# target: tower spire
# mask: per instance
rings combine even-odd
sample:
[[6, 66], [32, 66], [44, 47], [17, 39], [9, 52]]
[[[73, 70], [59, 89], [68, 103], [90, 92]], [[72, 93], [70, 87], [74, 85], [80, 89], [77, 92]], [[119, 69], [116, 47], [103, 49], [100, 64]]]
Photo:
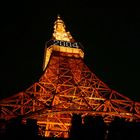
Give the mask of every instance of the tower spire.
[[69, 31], [66, 31], [66, 27], [64, 22], [61, 18], [59, 14], [57, 15], [57, 19], [54, 23], [54, 27], [53, 38], [56, 40], [69, 41], [70, 43], [73, 39], [73, 38], [70, 33]]
[[60, 19], [60, 14], [58, 14], [57, 17], [57, 19]]

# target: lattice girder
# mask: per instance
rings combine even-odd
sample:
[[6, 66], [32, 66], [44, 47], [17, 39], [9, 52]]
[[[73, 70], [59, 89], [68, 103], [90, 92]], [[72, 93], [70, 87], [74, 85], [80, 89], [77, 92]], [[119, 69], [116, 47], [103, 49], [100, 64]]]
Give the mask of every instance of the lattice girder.
[[21, 115], [25, 119], [30, 118], [37, 119], [40, 126], [45, 125], [45, 129], [44, 134], [45, 136], [49, 136], [53, 135], [57, 137], [63, 136], [68, 137], [68, 133], [71, 123], [72, 113], [77, 113], [83, 116], [89, 114], [94, 116], [99, 115], [103, 116], [106, 122], [112, 120], [116, 116], [130, 120], [136, 119], [136, 120], [140, 119], [140, 103], [135, 103], [127, 97], [111, 89], [105, 84], [93, 73], [89, 69], [84, 63], [82, 59], [78, 59], [74, 57], [67, 57], [65, 53], [60, 53], [56, 55], [53, 53], [49, 62], [47, 68], [42, 76], [39, 81], [35, 83], [30, 87], [23, 92], [21, 92], [13, 96], [3, 100], [0, 103], [1, 109], [3, 113], [1, 113], [1, 118], [8, 116], [7, 119]]
[[10, 97], [0, 101], [0, 118], [8, 120], [12, 118], [20, 116], [26, 123], [26, 119], [29, 118], [36, 119], [39, 126], [40, 134], [41, 135], [49, 137], [68, 137], [69, 130], [71, 126], [71, 119], [73, 113], [81, 114], [83, 119], [86, 115], [98, 116], [98, 115], [103, 117], [105, 122], [111, 121], [116, 117], [124, 118], [128, 121], [140, 121], [140, 103], [132, 101], [131, 99], [121, 94], [116, 91], [111, 89], [94, 74], [85, 64], [83, 60], [84, 54], [82, 47], [79, 43], [74, 40], [69, 31], [66, 30], [66, 26], [59, 16], [54, 24], [54, 31], [52, 36], [52, 40], [46, 43], [45, 47], [44, 60], [43, 68], [44, 72], [39, 80], [29, 87], [28, 89]]

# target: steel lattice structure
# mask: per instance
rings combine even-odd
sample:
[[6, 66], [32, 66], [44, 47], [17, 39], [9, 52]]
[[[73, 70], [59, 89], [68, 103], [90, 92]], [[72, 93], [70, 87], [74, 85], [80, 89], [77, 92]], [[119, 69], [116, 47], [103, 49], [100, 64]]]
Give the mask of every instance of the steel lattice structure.
[[[43, 65], [44, 72], [39, 80], [32, 85], [27, 89], [8, 98], [4, 99], [0, 101], [0, 108], [1, 106], [0, 116], [1, 120], [3, 118], [7, 120], [18, 116], [22, 116], [23, 120], [30, 118], [36, 119], [38, 124], [40, 128], [40, 134], [49, 137], [53, 136], [58, 137], [68, 137], [68, 134], [71, 124], [72, 113], [82, 114], [82, 117], [89, 115], [97, 116], [99, 115], [103, 117], [105, 122], [111, 121], [115, 116], [126, 119], [128, 121], [140, 121], [140, 102], [135, 102], [129, 98], [121, 94], [116, 91], [111, 89], [94, 74], [86, 65], [83, 60], [84, 52], [80, 47], [77, 42], [75, 42], [70, 33], [65, 31], [64, 23], [59, 16], [55, 23], [54, 30], [53, 38], [50, 42], [46, 43], [44, 66]], [[63, 38], [60, 38], [61, 35], [64, 35]]]

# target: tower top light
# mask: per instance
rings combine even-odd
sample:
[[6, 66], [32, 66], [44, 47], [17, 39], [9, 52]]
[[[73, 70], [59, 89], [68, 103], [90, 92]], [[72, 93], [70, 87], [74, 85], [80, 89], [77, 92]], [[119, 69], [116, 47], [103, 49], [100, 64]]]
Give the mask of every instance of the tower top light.
[[60, 14], [59, 16], [58, 14], [57, 19], [54, 23], [54, 26], [53, 39], [58, 40], [72, 42], [73, 38], [70, 33], [69, 31], [66, 31], [66, 27], [64, 21], [60, 18]]

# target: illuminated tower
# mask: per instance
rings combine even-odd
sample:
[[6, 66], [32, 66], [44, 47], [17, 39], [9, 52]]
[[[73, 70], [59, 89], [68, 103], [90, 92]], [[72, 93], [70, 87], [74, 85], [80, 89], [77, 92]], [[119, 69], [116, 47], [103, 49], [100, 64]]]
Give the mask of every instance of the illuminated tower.
[[54, 30], [51, 41], [46, 42], [45, 47], [44, 60], [43, 69], [44, 71], [40, 79], [24, 91], [18, 93], [8, 98], [4, 99], [0, 101], [0, 118], [3, 118], [7, 120], [21, 115], [24, 121], [28, 118], [36, 119], [40, 129], [40, 134], [49, 137], [68, 137], [68, 133], [71, 125], [71, 119], [73, 113], [81, 114], [82, 118], [87, 115], [98, 116], [102, 116], [105, 122], [110, 122], [115, 116], [126, 119], [128, 121], [140, 121], [140, 102], [135, 102], [129, 98], [121, 94], [116, 91], [111, 89], [103, 82], [88, 68], [84, 62], [84, 53], [82, 45], [78, 42], [75, 41], [71, 34], [67, 31], [63, 19], [62, 21], [59, 15], [54, 23]]

